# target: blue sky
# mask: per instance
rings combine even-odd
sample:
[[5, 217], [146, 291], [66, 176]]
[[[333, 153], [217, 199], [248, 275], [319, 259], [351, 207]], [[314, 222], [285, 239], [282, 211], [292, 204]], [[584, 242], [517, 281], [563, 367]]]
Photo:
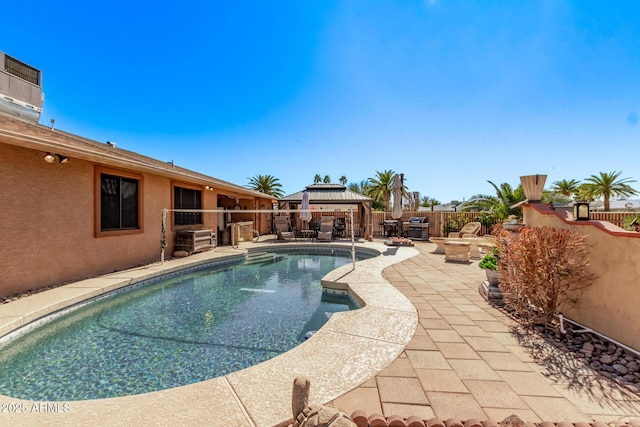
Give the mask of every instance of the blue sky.
[[100, 141], [114, 140], [121, 147], [241, 185], [257, 174], [276, 176], [288, 195], [312, 183], [315, 175], [329, 175], [334, 183], [344, 174], [350, 182], [359, 182], [387, 169], [404, 174], [409, 189], [445, 202], [493, 192], [488, 182], [518, 184], [520, 175], [547, 174], [547, 186], [558, 179], [582, 179], [600, 172], [623, 171], [622, 177], [640, 179], [640, 2], [564, 1], [342, 0], [137, 2], [116, 0], [92, 2], [11, 2], [2, 6], [5, 18], [0, 28], [0, 50], [42, 70], [45, 101], [40, 121], [47, 126], [53, 117], [57, 128]]

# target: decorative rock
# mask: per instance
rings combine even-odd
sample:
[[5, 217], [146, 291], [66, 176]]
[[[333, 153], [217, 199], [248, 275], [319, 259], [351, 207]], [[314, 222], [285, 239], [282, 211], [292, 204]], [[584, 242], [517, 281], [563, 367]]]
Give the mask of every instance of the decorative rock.
[[189, 253], [185, 251], [175, 251], [173, 255], [174, 257], [179, 258], [185, 257], [189, 256]]
[[482, 423], [483, 427], [499, 427], [498, 423], [495, 421], [490, 419], [488, 420], [484, 420]]
[[552, 422], [546, 421], [544, 421], [539, 424], [539, 427], [555, 427], [555, 426]]
[[608, 355], [605, 355], [600, 358], [600, 363], [607, 365], [609, 365], [614, 362], [612, 356]]
[[626, 367], [624, 365], [620, 364], [614, 364], [613, 367], [618, 374], [621, 375], [626, 375], [628, 371]]
[[639, 370], [639, 366], [637, 362], [633, 361], [629, 361], [626, 366], [629, 371], [634, 371], [634, 372]]
[[573, 427], [573, 424], [569, 423], [571, 422], [564, 421], [560, 421], [562, 422], [558, 422], [556, 427]]
[[584, 343], [582, 347], [582, 351], [585, 352], [591, 353], [593, 352], [595, 348], [593, 344], [592, 343], [587, 341], [587, 342]]

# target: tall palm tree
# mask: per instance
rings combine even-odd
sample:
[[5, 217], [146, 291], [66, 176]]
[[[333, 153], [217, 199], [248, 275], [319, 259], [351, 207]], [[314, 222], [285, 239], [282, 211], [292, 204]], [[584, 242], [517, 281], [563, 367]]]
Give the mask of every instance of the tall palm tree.
[[279, 198], [285, 196], [282, 190], [282, 186], [279, 182], [279, 179], [274, 177], [270, 175], [259, 175], [259, 174], [249, 179], [249, 184], [246, 186], [252, 189], [274, 197]]
[[574, 179], [568, 180], [564, 179], [561, 181], [555, 181], [552, 186], [550, 190], [554, 193], [561, 194], [565, 196], [570, 196], [577, 193], [579, 188], [580, 182]]
[[621, 196], [626, 197], [634, 195], [638, 193], [635, 189], [630, 186], [629, 183], [637, 181], [627, 178], [618, 179], [622, 172], [615, 172], [606, 173], [600, 172], [599, 175], [592, 175], [586, 179], [585, 194], [588, 196], [596, 199], [602, 196], [604, 200], [604, 211], [610, 211], [610, 197]]
[[376, 178], [369, 178], [369, 182], [370, 184], [368, 196], [372, 198], [376, 201], [384, 200], [385, 211], [390, 211], [390, 200], [394, 176], [396, 175], [394, 171], [390, 170], [386, 170], [382, 172], [376, 171]]
[[327, 184], [331, 183], [331, 179], [329, 175], [325, 175], [322, 181], [323, 181], [323, 183]]
[[322, 182], [322, 178], [320, 174], [316, 174], [314, 177], [314, 184], [317, 184]]
[[342, 185], [346, 185], [347, 181], [347, 177], [344, 175], [342, 175], [339, 179], [340, 184]]

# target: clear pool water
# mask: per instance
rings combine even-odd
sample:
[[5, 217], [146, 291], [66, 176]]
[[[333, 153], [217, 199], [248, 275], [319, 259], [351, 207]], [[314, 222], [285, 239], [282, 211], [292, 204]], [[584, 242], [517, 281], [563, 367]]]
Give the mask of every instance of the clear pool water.
[[352, 261], [349, 252], [323, 254], [288, 253], [275, 256], [269, 261], [252, 265], [238, 264], [213, 267], [164, 280], [98, 300], [62, 316], [5, 345], [0, 351], [0, 393], [18, 398], [33, 400], [65, 401], [113, 397], [154, 391], [198, 382], [230, 373], [257, 364], [289, 350], [303, 341], [306, 332], [319, 329], [332, 313], [357, 308], [350, 298], [324, 295], [319, 281], [327, 272]]

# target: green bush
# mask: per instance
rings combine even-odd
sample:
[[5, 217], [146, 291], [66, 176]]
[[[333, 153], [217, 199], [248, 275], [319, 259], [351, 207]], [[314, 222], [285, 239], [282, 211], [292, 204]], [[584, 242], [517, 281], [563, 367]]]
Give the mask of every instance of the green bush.
[[486, 254], [484, 258], [479, 262], [479, 267], [483, 269], [496, 270], [497, 270], [498, 266], [498, 259], [495, 253], [491, 251], [491, 253]]

